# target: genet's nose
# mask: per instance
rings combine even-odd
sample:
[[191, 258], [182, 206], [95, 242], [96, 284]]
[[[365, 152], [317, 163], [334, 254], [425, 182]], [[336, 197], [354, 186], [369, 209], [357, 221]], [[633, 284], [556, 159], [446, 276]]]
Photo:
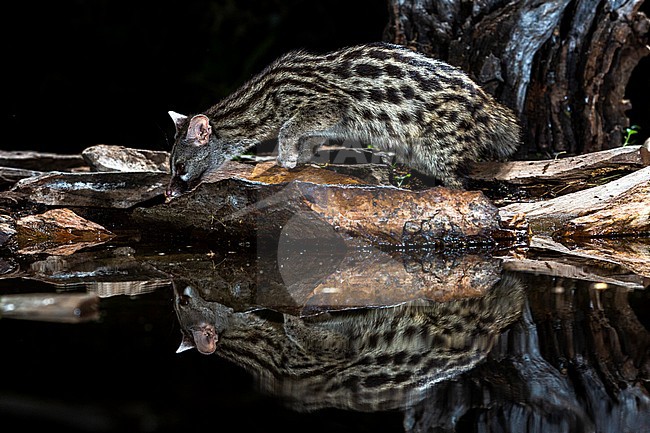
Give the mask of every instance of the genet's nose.
[[165, 193], [165, 201], [166, 203], [179, 196], [182, 194], [182, 191], [175, 187], [171, 185], [166, 188]]

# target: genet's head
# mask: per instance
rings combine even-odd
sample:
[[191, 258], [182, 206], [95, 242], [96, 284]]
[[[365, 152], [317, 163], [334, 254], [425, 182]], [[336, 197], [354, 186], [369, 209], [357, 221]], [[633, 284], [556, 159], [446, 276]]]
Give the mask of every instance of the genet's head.
[[221, 144], [213, 130], [208, 117], [202, 114], [190, 117], [170, 111], [169, 113], [175, 124], [176, 129], [175, 140], [171, 153], [170, 159], [171, 179], [165, 194], [168, 200], [184, 193], [197, 186], [208, 172], [222, 165], [225, 159]]

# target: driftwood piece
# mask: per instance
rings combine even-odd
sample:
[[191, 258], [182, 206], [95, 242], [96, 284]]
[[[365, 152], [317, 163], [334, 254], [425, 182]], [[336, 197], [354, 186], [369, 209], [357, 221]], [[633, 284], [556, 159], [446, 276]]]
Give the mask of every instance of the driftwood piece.
[[131, 207], [163, 194], [168, 181], [168, 174], [161, 172], [145, 172], [123, 173], [117, 172], [95, 173], [72, 173], [50, 172], [36, 177], [21, 180], [12, 188], [12, 192], [22, 195], [32, 202], [50, 206], [117, 208], [122, 209]]
[[[601, 228], [595, 224], [597, 215], [607, 218], [616, 218], [616, 220], [607, 222], [607, 233], [611, 235], [634, 234], [646, 233], [650, 231], [650, 220], [642, 218], [650, 207], [650, 196], [647, 192], [650, 181], [650, 167], [646, 167], [633, 173], [606, 184], [544, 201], [528, 203], [516, 203], [498, 209], [503, 219], [510, 215], [522, 214], [529, 222], [532, 233], [536, 235], [549, 235], [563, 232], [567, 235], [571, 232], [564, 232], [567, 228], [567, 223], [575, 218], [582, 217], [574, 226], [579, 227], [582, 234], [590, 232], [589, 223], [594, 227], [592, 233], [596, 234]], [[641, 214], [641, 218], [636, 218], [617, 212], [624, 205], [627, 213], [634, 209]], [[589, 214], [596, 215], [589, 221], [584, 217]]]

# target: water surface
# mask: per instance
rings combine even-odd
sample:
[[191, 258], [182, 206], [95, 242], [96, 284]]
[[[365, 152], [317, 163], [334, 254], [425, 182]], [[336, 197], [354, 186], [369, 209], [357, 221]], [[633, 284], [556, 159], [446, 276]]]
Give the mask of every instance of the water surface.
[[[188, 247], [173, 241], [154, 245], [132, 241], [82, 249], [66, 256], [5, 254], [2, 259], [3, 277], [0, 282], [4, 313], [0, 326], [4, 349], [0, 397], [3, 431], [58, 427], [71, 431], [246, 431], [465, 432], [650, 432], [649, 297], [643, 277], [610, 278], [571, 278], [540, 272], [515, 272], [501, 253], [477, 251], [447, 255], [425, 250], [386, 250], [328, 240], [319, 243], [283, 240], [272, 243], [227, 242]], [[15, 319], [6, 311], [9, 294], [59, 298], [73, 294], [96, 295], [83, 310], [43, 317], [31, 311]]]

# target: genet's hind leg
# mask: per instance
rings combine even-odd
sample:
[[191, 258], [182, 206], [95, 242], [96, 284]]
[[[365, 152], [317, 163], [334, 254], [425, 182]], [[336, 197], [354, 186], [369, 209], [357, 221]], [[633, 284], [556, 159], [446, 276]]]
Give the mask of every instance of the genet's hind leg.
[[444, 138], [437, 137], [435, 140], [424, 139], [412, 143], [406, 164], [423, 175], [436, 179], [448, 188], [462, 189], [466, 186], [462, 175], [463, 169], [466, 162], [466, 155], [458, 155], [458, 147], [456, 142], [447, 143]]

